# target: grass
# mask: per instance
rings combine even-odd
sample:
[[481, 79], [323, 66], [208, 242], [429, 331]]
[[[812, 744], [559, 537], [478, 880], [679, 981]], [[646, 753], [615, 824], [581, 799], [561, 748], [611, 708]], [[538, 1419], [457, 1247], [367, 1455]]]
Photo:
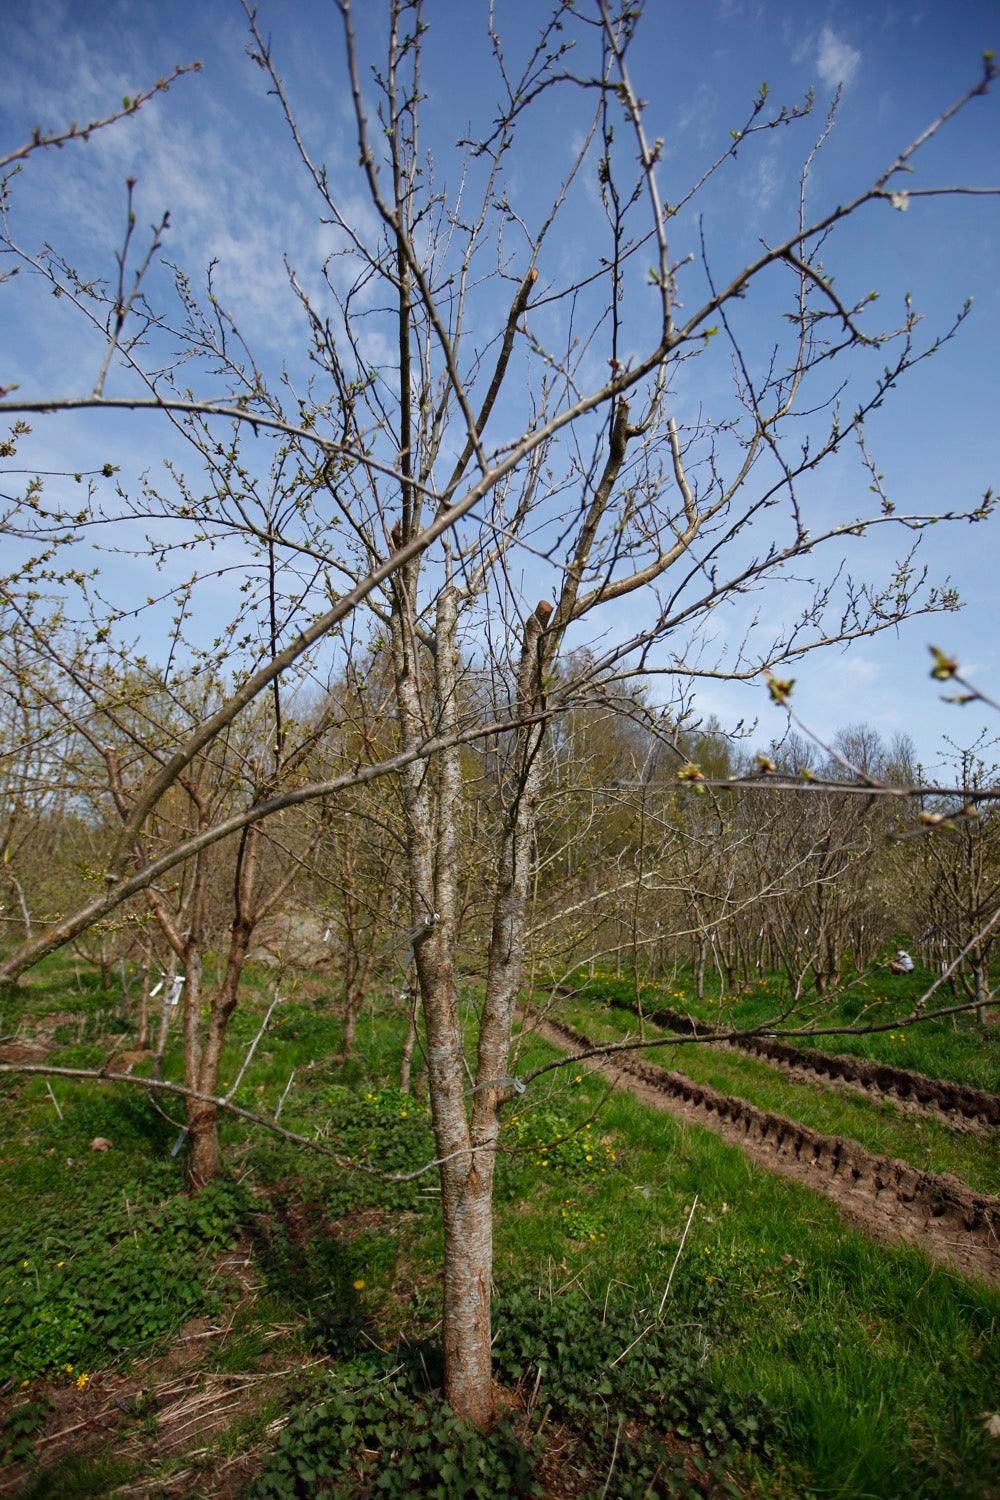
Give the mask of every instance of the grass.
[[101, 1500], [130, 1480], [139, 1478], [138, 1466], [134, 1463], [114, 1458], [111, 1454], [103, 1454], [96, 1458], [69, 1458], [58, 1466], [58, 1492], [51, 1487], [53, 1475], [45, 1470], [28, 1481], [18, 1492], [19, 1500], [49, 1500], [57, 1492], [61, 1500], [83, 1500], [83, 1496]]
[[[643, 1006], [648, 1012], [669, 1007], [720, 1026], [746, 1030], [771, 1025], [782, 1032], [803, 1030], [808, 1034], [786, 1037], [795, 1046], [864, 1057], [1000, 1094], [1000, 1014], [994, 1009], [985, 1031], [970, 1012], [908, 1024], [916, 1003], [936, 977], [928, 971], [918, 969], [910, 976], [883, 974], [850, 978], [838, 993], [823, 1000], [811, 994], [794, 1006], [779, 983], [761, 979], [719, 999], [718, 982], [707, 986], [705, 999], [699, 1003], [691, 975], [683, 970], [670, 982], [643, 982], [640, 991]], [[633, 979], [600, 972], [592, 979], [578, 979], [578, 998], [591, 1005], [635, 1003], [635, 987]], [[945, 987], [937, 992], [928, 1009], [956, 1004], [957, 1000]], [[862, 1028], [855, 1034], [835, 1029], [831, 1033], [809, 1036], [808, 1028]], [[863, 1030], [873, 1025], [886, 1026], [887, 1030]]]
[[[740, 1153], [705, 1131], [686, 1127], [626, 1096], [614, 1096], [601, 1116], [601, 1129], [616, 1145], [620, 1170], [578, 1189], [564, 1180], [535, 1183], [532, 1215], [500, 1216], [497, 1260], [511, 1273], [528, 1256], [533, 1264], [554, 1268], [554, 1296], [572, 1279], [601, 1307], [608, 1288], [626, 1286], [652, 1315], [660, 1302], [695, 1194], [700, 1199], [665, 1313], [671, 1324], [697, 1323], [705, 1330], [707, 1359], [725, 1389], [759, 1393], [787, 1423], [786, 1470], [795, 1477], [792, 1492], [837, 1496], [978, 1494], [991, 1473], [980, 1416], [1000, 1375], [997, 1323], [1000, 1297], [931, 1266], [917, 1251], [888, 1250], [845, 1228], [831, 1204], [749, 1165]], [[559, 1200], [582, 1195], [605, 1237], [568, 1246], [558, 1230]], [[598, 1088], [591, 1081], [580, 1094], [596, 1100]]]
[[[825, 1134], [849, 1137], [873, 1153], [900, 1158], [925, 1171], [954, 1173], [979, 1192], [1000, 1195], [1000, 1155], [994, 1135], [984, 1136], [955, 1132], [933, 1118], [917, 1119], [896, 1109], [890, 1101], [873, 1101], [831, 1088], [792, 1081], [781, 1069], [752, 1056], [687, 1043], [658, 1047], [641, 1055], [648, 1061], [678, 1071], [725, 1094], [739, 1097], [759, 1108], [784, 1115]], [[637, 1035], [636, 1018], [619, 1009], [599, 1009], [578, 1004], [560, 1005], [558, 1014], [596, 1041], [618, 1040]]]
[[[981, 1424], [1000, 1387], [1000, 1295], [931, 1266], [917, 1251], [880, 1247], [844, 1226], [830, 1203], [749, 1165], [739, 1151], [620, 1092], [607, 1099], [601, 1079], [565, 1069], [542, 1077], [518, 1103], [497, 1169], [497, 1377], [535, 1395], [534, 1420], [574, 1432], [573, 1460], [599, 1495], [614, 1464], [608, 1494], [698, 1493], [695, 1458], [743, 1496], [965, 1500], [999, 1493], [997, 1462]], [[42, 1081], [3, 1081], [8, 1129], [0, 1155], [0, 1254], [17, 1281], [20, 1373], [0, 1401], [0, 1439], [32, 1425], [15, 1414], [45, 1397], [73, 1400], [79, 1372], [95, 1382], [173, 1337], [186, 1317], [205, 1312], [229, 1333], [205, 1340], [201, 1369], [207, 1376], [310, 1365], [312, 1385], [288, 1380], [259, 1412], [235, 1418], [208, 1446], [200, 1492], [211, 1493], [211, 1464], [251, 1442], [258, 1450], [257, 1494], [279, 1494], [291, 1474], [304, 1490], [319, 1455], [360, 1494], [366, 1460], [351, 1438], [333, 1460], [328, 1431], [396, 1433], [415, 1411], [428, 1411], [404, 1446], [411, 1484], [421, 1484], [426, 1453], [453, 1452], [453, 1492], [501, 1494], [520, 1460], [508, 1430], [486, 1448], [441, 1423], [425, 1393], [441, 1381], [437, 1347], [442, 1227], [433, 1177], [394, 1185], [228, 1123], [223, 1138], [240, 1178], [194, 1206], [181, 1192], [181, 1159], [169, 1156], [177, 1132], [137, 1095], [54, 1079], [61, 1122]], [[359, 1060], [339, 1064], [340, 1025], [320, 984], [283, 1002], [245, 1077], [240, 1102], [272, 1110], [294, 1068], [298, 1071], [281, 1119], [368, 1160], [412, 1166], [430, 1153], [426, 1108], [396, 1091], [402, 1018], [372, 1013], [359, 1029]], [[109, 1050], [101, 1026], [123, 1021], [113, 1001], [65, 969], [13, 1002], [3, 1030], [69, 1011], [81, 993], [98, 1022], [66, 1046]], [[101, 1494], [117, 1474], [114, 1444], [40, 1469], [25, 1493]], [[217, 1274], [218, 1252], [238, 1235], [255, 1250], [256, 1302], [237, 1305]], [[222, 1073], [231, 1079], [271, 997], [266, 981], [246, 993]], [[739, 1069], [746, 1088], [789, 1087], [760, 1064], [686, 1048], [679, 1063]], [[836, 1113], [855, 1104], [823, 1088], [794, 1090], [782, 1111], [801, 1119], [809, 1101]], [[534, 1038], [517, 1064], [522, 1075], [555, 1054]], [[851, 1117], [891, 1133], [898, 1121], [864, 1109]], [[971, 1156], [948, 1168], [967, 1178], [984, 1167]], [[114, 1140], [109, 1153], [88, 1151], [96, 1133]], [[601, 1024], [618, 1027], [624, 1019], [601, 1011]]]

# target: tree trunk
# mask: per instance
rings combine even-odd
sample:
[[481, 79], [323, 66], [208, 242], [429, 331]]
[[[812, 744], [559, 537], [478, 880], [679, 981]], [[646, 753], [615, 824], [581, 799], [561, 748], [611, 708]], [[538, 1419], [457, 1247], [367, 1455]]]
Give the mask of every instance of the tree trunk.
[[112, 987], [112, 960], [109, 956], [106, 938], [102, 932], [99, 957], [100, 979], [101, 992], [109, 992]]
[[341, 1061], [349, 1061], [353, 1056], [355, 1051], [357, 1023], [363, 997], [350, 991], [345, 1001], [344, 1026], [341, 1053]]
[[979, 1027], [985, 1027], [987, 1016], [987, 1002], [989, 998], [989, 990], [986, 973], [987, 965], [984, 960], [977, 960], [975, 966], [976, 1008], [976, 1019]]
[[457, 1170], [442, 1172], [442, 1200], [444, 1219], [444, 1258], [443, 1343], [446, 1397], [455, 1412], [481, 1429], [491, 1426], [494, 1416], [491, 1350], [491, 1306], [493, 1243], [492, 1195], [494, 1154], [490, 1151], [459, 1162]]
[[155, 1051], [153, 1057], [152, 1076], [155, 1081], [161, 1081], [163, 1076], [163, 1064], [168, 1038], [173, 1005], [177, 998], [177, 955], [171, 952], [168, 969], [163, 978], [161, 1012]]
[[698, 937], [693, 944], [693, 960], [696, 998], [699, 1003], [703, 1002], [705, 993], [706, 951], [706, 944], [704, 938]]
[[[254, 903], [260, 840], [260, 829], [250, 828], [243, 836], [237, 866], [235, 885], [236, 914], [233, 920], [222, 985], [212, 997], [204, 1044], [197, 1057], [196, 1082], [192, 1085], [203, 1095], [218, 1096], [221, 1057], [229, 1020], [237, 1005], [240, 981], [257, 919]], [[188, 1125], [190, 1136], [188, 1180], [190, 1190], [196, 1193], [221, 1173], [221, 1159], [218, 1135], [218, 1112], [216, 1104], [207, 1100], [188, 1100]], [[201, 1007], [200, 996], [197, 1011], [189, 1007], [193, 1030], [190, 1042], [186, 1039], [186, 1055], [195, 1060]]]
[[490, 1303], [492, 1278], [492, 1152], [476, 1153], [466, 1114], [463, 1039], [451, 957], [443, 934], [433, 932], [420, 944], [415, 954], [423, 1001], [426, 1030], [432, 1118], [436, 1148], [442, 1164], [440, 1171], [444, 1233], [443, 1337], [446, 1398], [457, 1415], [482, 1427], [490, 1426], [493, 1416]]
[[[205, 1088], [205, 1058], [208, 1048], [203, 1052], [201, 1041], [201, 1011], [203, 992], [203, 969], [202, 954], [197, 950], [187, 953], [185, 961], [186, 981], [184, 1001], [184, 1044], [185, 1080], [188, 1087], [203, 1092], [215, 1092], [214, 1079], [212, 1088]], [[221, 1170], [217, 1128], [217, 1113], [215, 1104], [188, 1098], [186, 1114], [189, 1138], [188, 1185], [195, 1193], [220, 1174]]]
[[400, 1092], [407, 1093], [410, 1089], [412, 1058], [417, 1036], [418, 996], [416, 990], [411, 988], [403, 995], [408, 1007], [407, 1030], [402, 1055], [400, 1069]]
[[151, 957], [148, 947], [143, 950], [141, 973], [141, 985], [139, 1001], [139, 1013], [136, 1043], [136, 1049], [144, 1051], [148, 1045], [149, 1035], [150, 1007], [150, 983]]

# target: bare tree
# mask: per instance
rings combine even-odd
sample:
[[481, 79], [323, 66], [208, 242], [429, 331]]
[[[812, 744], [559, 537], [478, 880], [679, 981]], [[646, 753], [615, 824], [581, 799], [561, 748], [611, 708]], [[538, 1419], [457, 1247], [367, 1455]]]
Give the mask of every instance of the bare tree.
[[[912, 837], [907, 846], [911, 873], [906, 910], [916, 939], [932, 968], [952, 968], [951, 986], [975, 1002], [978, 1024], [986, 1023], [986, 1003], [990, 996], [989, 967], [998, 939], [997, 927], [988, 923], [1000, 900], [1000, 827], [994, 807], [929, 798], [923, 807], [923, 836], [915, 852]], [[973, 790], [996, 785], [998, 768], [984, 758], [996, 742], [987, 739], [984, 731], [973, 745], [955, 750], [955, 767], [961, 787]]]
[[[834, 206], [812, 208], [810, 173], [830, 120], [804, 154], [799, 193], [784, 236], [717, 282], [706, 246], [695, 262], [672, 247], [672, 222], [719, 169], [768, 132], [798, 127], [810, 110], [772, 110], [763, 92], [695, 185], [665, 206], [658, 141], [631, 81], [628, 58], [641, 17], [635, 6], [557, 4], [521, 60], [490, 30], [501, 105], [464, 143], [457, 186], [447, 189], [426, 157], [421, 134], [422, 66], [436, 38], [418, 0], [389, 0], [370, 86], [349, 0], [337, 0], [360, 159], [359, 181], [335, 178], [312, 151], [255, 11], [247, 10], [251, 59], [264, 71], [337, 248], [312, 277], [290, 270], [316, 376], [307, 396], [267, 376], [214, 294], [203, 305], [182, 276], [173, 312], [154, 311], [120, 275], [108, 290], [55, 255], [22, 249], [5, 218], [3, 245], [76, 307], [102, 337], [95, 387], [84, 396], [0, 402], [0, 413], [119, 408], [158, 413], [191, 443], [209, 481], [120, 496], [119, 516], [184, 522], [184, 548], [239, 542], [249, 571], [231, 691], [162, 752], [127, 800], [102, 892], [9, 956], [0, 971], [8, 979], [213, 843], [234, 836], [254, 850], [261, 826], [290, 807], [391, 775], [399, 777], [412, 950], [420, 991], [445, 1226], [444, 1339], [447, 1396], [457, 1412], [484, 1426], [494, 1415], [490, 1362], [493, 1173], [503, 1108], [519, 1084], [509, 1076], [515, 1009], [522, 982], [548, 727], [558, 714], [640, 677], [664, 700], [698, 677], [748, 678], [955, 601], [920, 568], [915, 548], [924, 527], [951, 518], [984, 519], [990, 499], [951, 514], [896, 510], [876, 482], [871, 510], [832, 523], [812, 514], [810, 480], [822, 462], [855, 445], [869, 495], [866, 419], [955, 329], [924, 340], [908, 299], [895, 326], [876, 327], [872, 293], [853, 293], [834, 278], [838, 228], [853, 217], [959, 188], [900, 186], [920, 147], [990, 84], [994, 67], [866, 186]], [[391, 660], [396, 749], [362, 744], [355, 767], [303, 783], [299, 750], [286, 749], [282, 680], [319, 669], [318, 650], [353, 632], [374, 638]], [[242, 807], [157, 854], [139, 850], [150, 819], [183, 777], [265, 695], [272, 694], [268, 764]], [[461, 746], [475, 744], [490, 882], [485, 984], [469, 1054], [459, 999], [460, 859], [468, 765]], [[709, 612], [791, 574], [814, 585], [786, 628], [751, 630], [735, 651], [707, 661], [698, 636]], [[542, 207], [518, 204], [514, 168], [531, 150], [532, 115], [557, 101], [577, 148]], [[58, 548], [109, 516], [96, 507], [79, 520], [35, 494], [6, 518], [12, 533]], [[844, 575], [844, 541], [874, 529], [896, 529], [904, 552], [881, 581]], [[783, 308], [764, 359], [744, 344], [743, 303], [767, 291]], [[723, 359], [730, 387], [717, 412], [694, 414], [682, 398]], [[587, 245], [578, 246], [570, 210], [588, 177], [600, 197]], [[269, 476], [245, 453], [239, 432], [274, 435]], [[183, 587], [181, 615], [196, 608], [204, 574]], [[136, 272], [135, 289], [159, 247], [161, 224]], [[120, 395], [105, 394], [111, 372], [127, 371]], [[206, 377], [207, 397], [191, 394], [195, 370]], [[877, 372], [851, 356], [878, 350]], [[173, 544], [153, 537], [154, 556], [172, 555]], [[146, 349], [173, 347], [154, 369]], [[118, 264], [123, 274], [133, 228], [131, 218]], [[233, 934], [249, 920], [241, 897]]]
[[[396, 788], [375, 785], [347, 790], [331, 804], [322, 836], [310, 865], [309, 885], [315, 910], [325, 928], [324, 943], [343, 976], [343, 1055], [346, 1060], [354, 1054], [358, 1018], [374, 979], [396, 978], [410, 964], [405, 936], [402, 865], [405, 848]], [[349, 658], [345, 677], [329, 687], [321, 714], [334, 725], [315, 743], [310, 756], [311, 775], [344, 773], [373, 755], [388, 754], [396, 747], [391, 706], [391, 685], [384, 660], [365, 652], [359, 664]]]

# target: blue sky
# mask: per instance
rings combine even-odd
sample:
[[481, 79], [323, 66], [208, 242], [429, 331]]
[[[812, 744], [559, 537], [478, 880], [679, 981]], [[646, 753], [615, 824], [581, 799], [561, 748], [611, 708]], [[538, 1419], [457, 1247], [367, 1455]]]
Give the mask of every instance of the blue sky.
[[[311, 289], [335, 240], [300, 174], [264, 74], [245, 55], [246, 21], [237, 4], [0, 2], [5, 45], [0, 66], [0, 156], [32, 130], [98, 117], [181, 62], [205, 63], [129, 120], [81, 145], [33, 155], [12, 187], [11, 234], [32, 252], [52, 243], [86, 276], [111, 276], [125, 210], [125, 178], [134, 177], [139, 228], [171, 213], [164, 253], [198, 284], [209, 261], [217, 261], [216, 286], [270, 371], [286, 363], [303, 378], [300, 326], [284, 260]], [[696, 253], [682, 290], [693, 308], [706, 291], [699, 236], [719, 282], [795, 225], [799, 169], [839, 84], [844, 93], [834, 129], [810, 176], [814, 212], [852, 196], [980, 76], [983, 50], [1000, 46], [1000, 18], [993, 0], [927, 0], [913, 5], [714, 0], [695, 5], [649, 0], [631, 63], [649, 134], [664, 139], [658, 186], [674, 203], [728, 143], [764, 80], [774, 103], [793, 106], [813, 87], [818, 103], [808, 123], [746, 142], [690, 210], [671, 222], [673, 258]], [[941, 511], [972, 507], [997, 476], [1000, 198], [913, 199], [904, 213], [872, 204], [830, 248], [838, 285], [849, 299], [877, 287], [884, 321], [899, 321], [906, 291], [931, 331], [944, 331], [968, 296], [974, 309], [954, 340], [911, 376], [866, 426], [884, 488], [900, 510]], [[918, 555], [941, 583], [950, 576], [966, 603], [961, 614], [911, 620], [898, 631], [796, 663], [796, 707], [820, 735], [865, 720], [886, 736], [908, 732], [929, 768], [938, 761], [941, 736], [970, 742], [991, 717], [979, 707], [948, 707], [928, 674], [931, 641], [954, 655], [987, 692], [1000, 690], [997, 638], [998, 520], [925, 532]], [[314, 0], [263, 1], [258, 12], [311, 150], [339, 177], [341, 200], [366, 231], [374, 222], [357, 169], [357, 150], [335, 7]], [[485, 35], [486, 0], [428, 0], [425, 137], [442, 188], [453, 192], [459, 180], [458, 136], [490, 119], [499, 86]], [[39, 279], [26, 273], [0, 290], [0, 387], [16, 382], [24, 399], [76, 395], [92, 386], [102, 344]], [[115, 461], [126, 486], [184, 450], [159, 423], [143, 418], [77, 413], [38, 418], [17, 465], [73, 472]], [[1000, 100], [995, 93], [974, 102], [918, 159], [911, 186], [1000, 183]], [[581, 119], [555, 94], [539, 103], [527, 145], [507, 175], [509, 199], [528, 222], [536, 219], [578, 140]], [[702, 629], [702, 660], [740, 636], [753, 613], [766, 625], [795, 613], [803, 586], [793, 580], [709, 618]], [[542, 264], [542, 277], [569, 279], [591, 252], [601, 219], [592, 175], [569, 204], [558, 242], [559, 264]], [[698, 706], [726, 723], [759, 718], [758, 742], [780, 732], [782, 717], [761, 688], [708, 682], [698, 687]], [[856, 464], [839, 458], [816, 475], [809, 499], [820, 519], [859, 513], [865, 485]], [[681, 376], [675, 393], [681, 414], [728, 409], [725, 360]], [[767, 286], [738, 311], [744, 343], [765, 360], [783, 304], [778, 288]], [[898, 552], [899, 538], [878, 535], [823, 565], [884, 573]], [[497, 0], [494, 16], [514, 55], [526, 46], [543, 7]], [[112, 598], [155, 591], [134, 558], [103, 559], [104, 591]], [[645, 302], [633, 288], [623, 337], [641, 345]], [[382, 7], [369, 2], [357, 26], [364, 46], [377, 40]], [[226, 613], [232, 576], [212, 586], [206, 611]], [[525, 561], [528, 588], [550, 589], [543, 559]], [[128, 553], [143, 528], [119, 521], [114, 543]], [[606, 639], [628, 632], [630, 618], [609, 622]], [[156, 625], [144, 627], [146, 649], [155, 650]], [[152, 289], [166, 289], [166, 272], [153, 271]]]

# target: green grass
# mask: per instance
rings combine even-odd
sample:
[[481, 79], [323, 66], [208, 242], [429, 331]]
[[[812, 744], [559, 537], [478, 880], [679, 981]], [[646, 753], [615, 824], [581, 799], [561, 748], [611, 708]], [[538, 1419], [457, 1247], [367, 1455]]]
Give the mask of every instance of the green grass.
[[[673, 982], [643, 983], [639, 992], [644, 1009], [670, 1008], [720, 1026], [744, 1029], [771, 1025], [781, 1033], [815, 1030], [823, 1034], [784, 1037], [794, 1046], [861, 1056], [996, 1093], [1000, 1092], [1000, 1012], [992, 1008], [986, 1028], [979, 1027], [971, 1012], [908, 1024], [915, 1005], [935, 976], [919, 969], [911, 976], [895, 976], [886, 972], [850, 980], [834, 995], [822, 998], [810, 994], [793, 1006], [779, 982], [758, 979], [719, 1000], [717, 980], [707, 987], [705, 999], [698, 1003], [691, 974], [681, 971]], [[633, 1005], [636, 999], [633, 979], [599, 972], [594, 978], [574, 980], [578, 999], [594, 1005], [611, 1004]], [[958, 1003], [944, 987], [933, 998], [927, 1010]], [[873, 1025], [886, 1026], [887, 1030], [863, 1030]], [[838, 1028], [861, 1028], [855, 1035]]]
[[50, 1500], [57, 1495], [63, 1500], [82, 1500], [85, 1496], [100, 1500], [131, 1480], [140, 1478], [139, 1466], [134, 1462], [118, 1459], [109, 1454], [102, 1454], [95, 1458], [70, 1458], [46, 1467], [18, 1491], [19, 1500]]
[[[599, 1495], [616, 1452], [611, 1495], [638, 1496], [684, 1483], [683, 1464], [701, 1453], [721, 1494], [728, 1470], [744, 1495], [849, 1500], [968, 1500], [997, 1493], [996, 1462], [981, 1426], [1000, 1389], [1000, 1294], [933, 1267], [917, 1251], [881, 1247], [844, 1227], [831, 1203], [755, 1167], [709, 1132], [686, 1126], [577, 1069], [543, 1075], [512, 1108], [496, 1175], [497, 1377], [536, 1393], [535, 1413], [576, 1431], [574, 1455]], [[334, 1164], [233, 1121], [223, 1135], [241, 1183], [195, 1205], [179, 1192], [183, 1157], [169, 1156], [176, 1132], [142, 1098], [101, 1084], [52, 1081], [65, 1119], [59, 1121], [43, 1080], [1, 1082], [8, 1128], [0, 1156], [0, 1252], [26, 1305], [12, 1322], [32, 1331], [23, 1395], [31, 1399], [167, 1341], [191, 1310], [220, 1308], [214, 1270], [218, 1249], [239, 1231], [256, 1250], [257, 1304], [237, 1312], [225, 1341], [205, 1341], [204, 1370], [238, 1373], [279, 1357], [286, 1368], [321, 1360], [313, 1394], [291, 1385], [267, 1407], [267, 1419], [289, 1417], [272, 1474], [309, 1473], [337, 1412], [395, 1433], [439, 1382], [441, 1219], [433, 1175], [404, 1186]], [[426, 1107], [396, 1093], [403, 1018], [371, 1012], [359, 1028], [359, 1059], [340, 1065], [340, 1027], [321, 994], [284, 1001], [244, 1080], [240, 1101], [272, 1110], [294, 1066], [298, 1072], [281, 1119], [367, 1164], [414, 1166], [431, 1153]], [[482, 1446], [430, 1414], [409, 1434], [408, 1473], [422, 1474], [420, 1454], [447, 1443], [458, 1474], [490, 1474], [490, 1493], [502, 1494], [515, 1449]], [[114, 1453], [84, 1456], [38, 1478], [33, 1493], [96, 1493], [113, 1479]], [[221, 1076], [231, 1078], [271, 999], [269, 982], [247, 989]], [[32, 1017], [68, 1010], [77, 982], [70, 969], [67, 986], [16, 1001]], [[263, 1420], [240, 1417], [215, 1440], [222, 1455], [245, 1439], [270, 1448]], [[823, 1088], [786, 1094], [784, 1111], [802, 1118], [808, 1099], [836, 1112], [854, 1105]], [[738, 1058], [682, 1048], [679, 1067], [741, 1068]], [[557, 1054], [533, 1038], [517, 1061], [521, 1076]], [[365, 1462], [349, 1444], [335, 1461], [358, 1478]], [[789, 1088], [755, 1061], [754, 1088]], [[872, 1130], [895, 1130], [899, 1120], [863, 1109]], [[837, 1112], [816, 1127], [853, 1135]], [[89, 1153], [93, 1134], [111, 1137], [113, 1152]], [[622, 1026], [628, 1018], [600, 1011], [601, 1025]], [[872, 1148], [902, 1155], [896, 1136]], [[98, 1033], [70, 1044], [98, 1048]], [[40, 1321], [38, 1306], [61, 1315]]]
[[[895, 1108], [890, 1100], [878, 1102], [839, 1091], [820, 1082], [815, 1085], [791, 1081], [782, 1070], [755, 1057], [701, 1045], [687, 1043], [657, 1047], [639, 1055], [647, 1061], [683, 1073], [692, 1080], [804, 1124], [824, 1134], [849, 1137], [876, 1154], [896, 1157], [926, 1171], [955, 1173], [977, 1191], [1000, 1195], [1000, 1151], [995, 1135], [983, 1136], [956, 1132], [931, 1117], [918, 1119]], [[595, 1041], [619, 1040], [638, 1033], [636, 1018], [625, 1011], [565, 1003], [557, 1013]], [[647, 1028], [646, 1039], [656, 1034], [654, 1028]]]
[[[501, 1212], [497, 1240], [499, 1272], [513, 1274], [527, 1262], [539, 1268], [557, 1300], [569, 1283], [586, 1291], [598, 1310], [610, 1290], [628, 1288], [652, 1319], [660, 1303], [696, 1193], [699, 1201], [664, 1312], [669, 1326], [702, 1328], [706, 1357], [725, 1390], [760, 1393], [788, 1426], [783, 1458], [793, 1493], [843, 1497], [979, 1495], [992, 1473], [980, 1413], [993, 1407], [1000, 1372], [1000, 1295], [933, 1267], [915, 1250], [882, 1248], [844, 1227], [832, 1204], [749, 1165], [741, 1153], [705, 1131], [684, 1126], [624, 1094], [613, 1096], [600, 1116], [600, 1130], [617, 1152], [616, 1171], [581, 1184], [536, 1173], [530, 1196], [533, 1211]], [[559, 1209], [569, 1199], [583, 1201], [604, 1237], [572, 1242], [560, 1231]], [[591, 1078], [579, 1089], [579, 1106], [598, 1101], [600, 1085]]]

